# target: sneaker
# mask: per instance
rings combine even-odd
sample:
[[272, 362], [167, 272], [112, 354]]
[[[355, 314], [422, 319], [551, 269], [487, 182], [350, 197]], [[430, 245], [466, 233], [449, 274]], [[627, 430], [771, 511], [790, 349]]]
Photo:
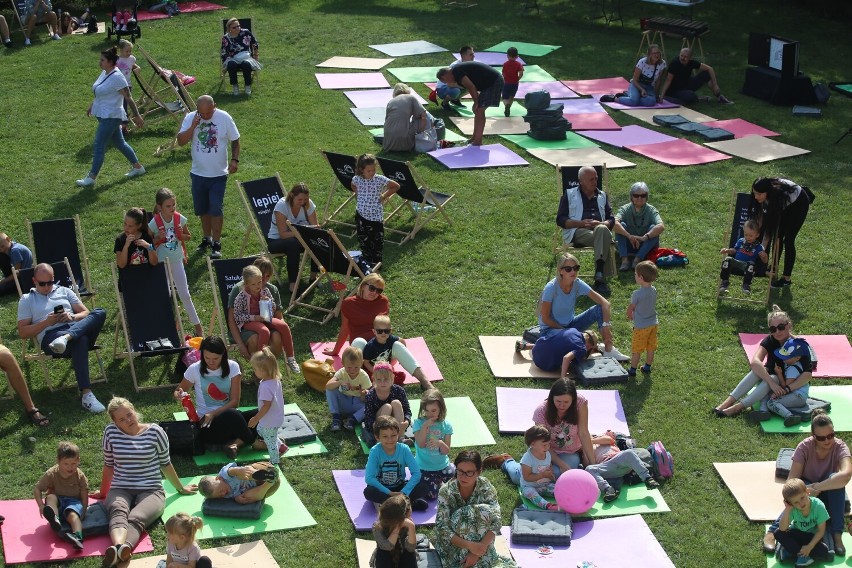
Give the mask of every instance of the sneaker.
[[757, 424], [761, 422], [767, 421], [773, 416], [770, 412], [763, 410], [756, 410], [746, 413], [745, 419], [749, 422], [753, 424]]
[[60, 520], [54, 510], [50, 506], [45, 505], [42, 510], [42, 515], [48, 522], [51, 527], [54, 531], [61, 531], [61, 525]]
[[49, 347], [53, 353], [58, 355], [63, 354], [66, 350], [69, 339], [69, 335], [63, 335], [53, 340], [49, 345]]
[[87, 175], [84, 178], [76, 180], [76, 185], [82, 187], [89, 187], [95, 185], [95, 179]]
[[354, 431], [356, 427], [357, 423], [353, 417], [348, 417], [343, 423], [343, 427], [348, 431]]
[[798, 556], [795, 563], [795, 566], [800, 567], [808, 566], [813, 564], [814, 560], [809, 556]]
[[105, 411], [105, 408], [102, 404], [91, 391], [89, 391], [83, 395], [81, 400], [83, 408], [93, 413], [100, 413]]
[[105, 551], [102, 560], [102, 568], [110, 568], [117, 565], [118, 559], [118, 551], [119, 545], [114, 545], [108, 547]]
[[424, 498], [413, 499], [411, 507], [415, 511], [426, 511], [428, 508], [428, 503]]
[[631, 269], [631, 264], [629, 258], [624, 258], [626, 259], [623, 259], [619, 268], [619, 271], [624, 272], [630, 271]]
[[750, 286], [743, 285], [742, 287], [742, 291], [744, 295], [749, 295], [751, 294], [751, 290]]
[[717, 101], [721, 104], [729, 105], [734, 104], [733, 101], [730, 100], [722, 94], [718, 94]]
[[301, 374], [300, 366], [296, 361], [295, 357], [287, 357], [286, 364], [288, 368], [292, 373], [297, 374]]
[[603, 498], [604, 503], [610, 503], [616, 500], [619, 496], [619, 492], [614, 488], [610, 486], [606, 491]]
[[290, 449], [288, 445], [281, 440], [279, 439], [278, 453], [280, 457], [281, 456], [287, 453]]
[[506, 107], [504, 111], [504, 116], [506, 117], [510, 117], [510, 108], [508, 107]]
[[615, 359], [620, 362], [625, 362], [630, 360], [630, 357], [622, 353], [614, 346], [610, 351], [603, 351], [602, 354], [605, 357], [610, 357]]
[[333, 418], [331, 424], [330, 430], [333, 432], [339, 432], [342, 428], [342, 423], [340, 418]]
[[25, 38], [24, 46], [32, 46], [30, 38]]
[[208, 237], [203, 237], [196, 249], [196, 253], [205, 253], [206, 249], [212, 247], [212, 240]]
[[451, 104], [461, 107], [464, 106], [462, 102], [458, 98], [450, 101]]
[[616, 96], [612, 94], [606, 94], [602, 96], [599, 98], [600, 102], [607, 102], [611, 103], [616, 101]]
[[7, 48], [11, 48], [13, 47], [13, 43], [11, 39], [9, 39], [4, 42], [4, 46]]
[[120, 562], [124, 563], [130, 561], [132, 554], [132, 550], [129, 544], [123, 543], [117, 547], [117, 557]]
[[644, 481], [646, 488], [650, 490], [659, 489], [660, 485], [653, 477], [649, 477]]
[[595, 282], [591, 288], [600, 295], [608, 298], [612, 292], [610, 288], [606, 282]]
[[722, 280], [719, 288], [719, 292], [723, 294], [724, 294], [728, 293], [729, 281], [727, 280]]
[[252, 93], [252, 89], [250, 85], [247, 85], [245, 88], [245, 94], [247, 95], [251, 95]]
[[58, 34], [53, 34], [52, 37], [53, 40], [60, 40], [63, 38]]
[[450, 110], [450, 103], [446, 101], [445, 101], [441, 103], [441, 107], [446, 110]]
[[210, 258], [214, 259], [218, 259], [222, 257], [221, 248], [221, 241], [213, 241], [211, 245], [211, 251]]
[[703, 96], [699, 96], [697, 99], [697, 101], [702, 103], [706, 103], [711, 101], [711, 97], [705, 95]]
[[651, 365], [647, 364], [646, 364], [641, 367], [641, 371], [644, 373], [651, 373], [652, 367], [651, 369]]
[[138, 168], [133, 168], [127, 173], [125, 175], [126, 178], [132, 178], [141, 176], [147, 173], [143, 165]]
[[792, 415], [784, 418], [784, 426], [789, 427], [797, 425], [801, 423], [802, 421], [801, 417], [797, 415]]
[[791, 286], [791, 281], [786, 279], [782, 277], [778, 279], [771, 282], [771, 288], [783, 288]]
[[233, 96], [237, 96], [240, 94], [238, 85], [232, 85], [232, 94]]
[[602, 271], [596, 271], [594, 275], [594, 283], [597, 284], [605, 284], [606, 280]]
[[83, 545], [82, 539], [78, 538], [76, 534], [69, 532], [64, 533], [64, 538], [68, 541], [73, 545], [75, 549], [79, 550], [83, 550], [84, 546]]
[[636, 377], [637, 373], [637, 369], [636, 368], [631, 366], [627, 371], [628, 376], [631, 377]]

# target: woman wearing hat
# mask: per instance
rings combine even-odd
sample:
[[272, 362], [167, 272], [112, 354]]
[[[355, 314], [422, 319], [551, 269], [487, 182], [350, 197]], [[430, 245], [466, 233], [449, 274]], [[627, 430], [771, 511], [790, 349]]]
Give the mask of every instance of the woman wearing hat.
[[[614, 233], [615, 231], [619, 255], [622, 260], [620, 271], [627, 271], [635, 267], [638, 263], [645, 259], [649, 252], [658, 247], [659, 243], [659, 236], [664, 232], [665, 227], [657, 209], [648, 203], [649, 188], [645, 182], [637, 182], [632, 185], [630, 191], [630, 202], [620, 208], [615, 216]], [[631, 256], [633, 261], [631, 266], [630, 260]]]

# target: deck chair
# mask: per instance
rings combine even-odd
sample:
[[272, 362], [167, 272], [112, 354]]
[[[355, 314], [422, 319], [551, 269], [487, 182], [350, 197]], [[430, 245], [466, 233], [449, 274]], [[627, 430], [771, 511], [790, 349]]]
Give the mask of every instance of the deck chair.
[[[222, 65], [221, 56], [217, 54], [218, 67], [220, 72], [220, 81], [216, 91], [221, 91], [222, 86], [228, 77], [228, 72]], [[241, 28], [253, 32], [252, 27], [252, 18], [238, 18], [239, 22]], [[259, 71], [255, 68], [252, 73], [252, 78], [253, 88], [257, 86], [259, 77]], [[227, 26], [228, 19], [222, 19], [222, 31], [223, 35], [228, 33]], [[252, 54], [253, 58], [257, 59], [257, 54], [256, 52]]]
[[[273, 210], [278, 201], [284, 198], [285, 194], [284, 186], [279, 173], [272, 176], [246, 182], [235, 181], [240, 191], [240, 195], [247, 211], [250, 222], [246, 230], [240, 252], [240, 256], [244, 255], [252, 232], [256, 233], [261, 243], [261, 253], [268, 254], [268, 236], [269, 231], [273, 217]], [[281, 254], [269, 254], [272, 257], [281, 257]]]
[[[23, 19], [23, 15], [26, 11], [26, 0], [12, 0], [13, 9], [21, 30], [23, 34], [26, 29], [26, 23]], [[36, 25], [45, 25], [52, 33], [56, 33], [57, 29], [50, 30], [47, 21], [44, 17], [37, 17], [36, 21]], [[10, 33], [12, 31], [10, 27]]]
[[[156, 357], [183, 353], [188, 349], [184, 345], [184, 333], [181, 321], [175, 316], [178, 312], [177, 299], [173, 286], [168, 261], [164, 260], [156, 265], [144, 264], [120, 269], [112, 262], [112, 273], [119, 310], [119, 316], [115, 329], [113, 357], [118, 358], [128, 358], [135, 391], [174, 387], [174, 382], [149, 386], [139, 386], [134, 359], [138, 357]], [[155, 341], [168, 338], [173, 348], [150, 350], [146, 349], [146, 343]], [[125, 350], [120, 352], [119, 341], [119, 332], [123, 332]], [[180, 328], [180, 334], [175, 324], [176, 319]]]
[[[336, 219], [342, 210], [355, 200], [356, 195], [351, 188], [352, 179], [355, 175], [356, 169], [356, 158], [353, 156], [324, 151], [321, 152], [334, 173], [330, 188], [321, 224], [335, 223], [352, 229], [352, 233], [344, 236], [350, 238], [355, 237], [355, 225], [350, 222], [343, 221]], [[346, 200], [329, 215], [329, 211], [332, 206], [335, 194], [342, 185], [346, 192]]]
[[[59, 357], [44, 353], [34, 338], [24, 339], [22, 345], [22, 360], [26, 362], [33, 361], [40, 362], [43, 370], [46, 385], [51, 391], [58, 390], [54, 386], [51, 379], [48, 365], [48, 361], [56, 359], [68, 359], [64, 357]], [[62, 286], [70, 287], [79, 298], [83, 300], [69, 259], [64, 257], [61, 261], [49, 263], [53, 269], [55, 282]], [[32, 288], [35, 267], [24, 269], [18, 271], [13, 266], [13, 273], [19, 297]], [[97, 364], [100, 371], [100, 379], [91, 380], [92, 384], [108, 382], [105, 372], [99, 345], [90, 345], [90, 353], [95, 355]], [[29, 352], [30, 343], [33, 347], [33, 352]], [[77, 386], [75, 381], [72, 386]]]
[[378, 161], [384, 175], [400, 184], [400, 188], [396, 195], [405, 200], [384, 219], [386, 224], [407, 208], [414, 218], [414, 224], [410, 231], [403, 233], [404, 237], [398, 244], [402, 244], [409, 240], [414, 238], [418, 231], [439, 213], [449, 225], [452, 222], [445, 209], [446, 204], [456, 196], [435, 192], [424, 184], [411, 163], [378, 157]]
[[[311, 259], [320, 269], [315, 278], [309, 283], [308, 287], [297, 296], [293, 295], [286, 312], [296, 317], [324, 324], [339, 314], [343, 300], [355, 290], [350, 291], [350, 283], [353, 278], [363, 278], [366, 273], [378, 270], [381, 262], [365, 271], [343, 245], [333, 230], [310, 226], [294, 225], [287, 221], [288, 230], [294, 231], [304, 250], [300, 264], [299, 272], [302, 273], [306, 263]], [[333, 308], [329, 308], [309, 303], [306, 298], [324, 279], [337, 296], [337, 301]], [[291, 314], [298, 306], [318, 311], [325, 314], [322, 319], [313, 319]], [[342, 282], [336, 283], [331, 274], [342, 275]]]
[[34, 257], [34, 264], [41, 263], [53, 263], [62, 261], [67, 258], [70, 264], [78, 294], [82, 300], [93, 299], [96, 292], [92, 286], [84, 238], [79, 215], [70, 218], [36, 221], [26, 220], [32, 250]]
[[207, 257], [208, 270], [214, 301], [214, 308], [209, 327], [209, 334], [217, 333], [216, 325], [218, 321], [218, 333], [228, 344], [229, 350], [237, 347], [230, 337], [227, 320], [228, 299], [232, 289], [242, 278], [242, 269], [253, 263], [257, 256], [230, 259], [218, 259], [214, 260]]

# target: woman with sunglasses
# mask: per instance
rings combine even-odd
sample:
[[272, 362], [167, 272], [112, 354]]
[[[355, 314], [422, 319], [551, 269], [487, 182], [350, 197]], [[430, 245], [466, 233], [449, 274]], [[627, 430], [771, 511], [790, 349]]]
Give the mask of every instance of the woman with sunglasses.
[[[819, 498], [825, 505], [830, 517], [828, 526], [834, 540], [826, 542], [828, 548], [840, 556], [845, 556], [846, 551], [841, 539], [844, 528], [844, 511], [846, 495], [846, 487], [852, 478], [852, 459], [849, 448], [845, 442], [836, 437], [832, 420], [822, 409], [816, 409], [813, 414], [811, 424], [812, 435], [798, 444], [792, 458], [792, 465], [787, 479], [800, 478], [807, 486], [809, 495]], [[764, 550], [770, 552], [775, 550], [775, 539], [774, 532], [779, 528], [777, 519], [769, 528], [764, 538]]]
[[[761, 401], [761, 411], [765, 410], [763, 401], [767, 401], [770, 395], [782, 396], [787, 394], [775, 374], [776, 367], [783, 367], [783, 362], [776, 357], [775, 353], [792, 335], [792, 322], [788, 314], [780, 309], [777, 305], [773, 305], [767, 319], [770, 333], [762, 341], [750, 361], [751, 370], [740, 382], [725, 400], [713, 409], [713, 413], [720, 418], [735, 416], [747, 408], [751, 408], [757, 402]], [[762, 411], [749, 417], [759, 421]], [[810, 375], [809, 371], [801, 375]]]
[[223, 69], [228, 72], [233, 96], [239, 95], [238, 78], [238, 73], [242, 72], [244, 78], [246, 95], [252, 95], [252, 73], [255, 68], [259, 68], [258, 59], [258, 43], [250, 30], [242, 28], [238, 18], [230, 18], [226, 23], [226, 32], [222, 37], [220, 55]]
[[466, 450], [459, 453], [455, 459], [456, 478], [444, 484], [439, 490], [437, 515], [435, 524], [436, 548], [443, 566], [472, 568], [516, 567], [515, 563], [510, 559], [498, 555], [494, 546], [494, 541], [501, 528], [501, 512], [496, 490], [489, 480], [481, 476], [482, 460], [478, 451]]
[[[630, 191], [631, 202], [624, 205], [616, 212], [613, 230], [616, 234], [616, 238], [619, 255], [622, 260], [620, 270], [625, 271], [635, 268], [638, 263], [645, 259], [648, 253], [659, 246], [659, 237], [665, 229], [663, 222], [658, 211], [655, 207], [648, 204], [649, 188], [645, 182], [637, 182], [632, 185]], [[631, 266], [630, 260], [631, 256], [633, 261]]]
[[790, 180], [779, 178], [757, 178], [752, 185], [752, 199], [749, 211], [749, 217], [758, 220], [765, 250], [769, 249], [776, 237], [779, 241], [779, 248], [777, 252], [777, 259], [784, 251], [784, 267], [782, 276], [771, 282], [772, 288], [782, 288], [790, 285], [792, 271], [796, 258], [795, 239], [806, 218], [813, 195], [807, 187], [803, 187]]
[[[347, 340], [353, 346], [363, 350], [368, 341], [376, 336], [373, 325], [376, 316], [389, 314], [389, 299], [383, 294], [385, 287], [385, 281], [378, 273], [371, 273], [363, 278], [358, 286], [356, 294], [345, 299], [341, 307], [341, 327], [334, 346], [323, 350], [324, 355], [337, 356]], [[417, 378], [423, 390], [428, 390], [431, 386], [415, 357], [402, 342], [397, 341], [393, 344], [392, 355], [408, 373]]]

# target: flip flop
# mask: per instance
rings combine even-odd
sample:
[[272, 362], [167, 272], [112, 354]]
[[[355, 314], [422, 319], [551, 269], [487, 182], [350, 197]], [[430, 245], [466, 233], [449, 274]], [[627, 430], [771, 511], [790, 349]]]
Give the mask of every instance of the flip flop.
[[[47, 417], [42, 414], [38, 408], [34, 408], [28, 412], [27, 410], [27, 414], [34, 425], [41, 427], [46, 427], [50, 425], [50, 421]], [[41, 414], [41, 417], [40, 419], [35, 416]]]

